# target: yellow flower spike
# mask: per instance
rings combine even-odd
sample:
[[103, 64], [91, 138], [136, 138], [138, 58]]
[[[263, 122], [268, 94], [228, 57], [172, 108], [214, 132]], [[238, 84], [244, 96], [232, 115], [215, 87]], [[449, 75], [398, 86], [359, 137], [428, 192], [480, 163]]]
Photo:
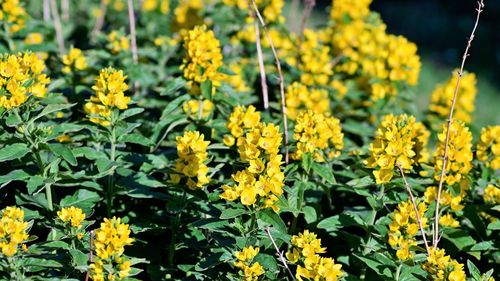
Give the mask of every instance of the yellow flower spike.
[[[192, 119], [198, 120], [200, 116], [200, 102], [197, 100], [193, 100], [186, 101], [183, 105], [183, 109], [186, 114]], [[206, 119], [213, 112], [214, 108], [214, 104], [209, 100], [203, 100], [202, 103], [201, 115], [201, 119]]]
[[65, 223], [71, 223], [69, 224], [73, 227], [79, 228], [78, 229], [82, 227], [81, 223], [86, 217], [85, 213], [83, 213], [82, 209], [73, 206], [65, 208], [64, 208], [57, 212], [59, 219]]
[[446, 255], [444, 249], [439, 250], [435, 248], [430, 248], [430, 254], [427, 258], [426, 264], [421, 265], [423, 269], [428, 272], [429, 276], [432, 280], [447, 281], [466, 281], [466, 276], [463, 267], [465, 266], [459, 263], [455, 260]]
[[188, 32], [184, 37], [184, 49], [187, 51], [180, 68], [183, 72], [186, 79], [193, 81], [199, 84], [207, 80], [211, 80], [214, 87], [219, 86], [224, 74], [217, 71], [222, 65], [222, 55], [219, 42], [211, 30], [207, 31], [207, 27], [204, 25], [202, 26], [198, 26]]
[[71, 48], [68, 53], [62, 57], [63, 64], [65, 65], [63, 69], [62, 68], [62, 72], [67, 74], [70, 73], [75, 70], [83, 70], [87, 68], [86, 58], [81, 50], [77, 48]]
[[482, 129], [479, 141], [477, 145], [477, 159], [482, 162], [488, 167], [494, 170], [500, 169], [500, 124], [495, 126], [490, 126]]
[[109, 47], [112, 53], [115, 54], [125, 51], [129, 50], [130, 46], [129, 39], [125, 36], [116, 31], [112, 31], [108, 36], [107, 38]]
[[261, 248], [257, 247], [249, 246], [250, 247], [245, 247], [240, 251], [236, 251], [234, 254], [237, 260], [234, 264], [236, 267], [242, 270], [246, 280], [257, 280], [259, 276], [264, 274], [264, 271], [261, 265], [257, 262], [253, 262], [253, 260], [258, 254]]
[[0, 221], [0, 247], [1, 255], [8, 257], [14, 256], [18, 251], [19, 245], [24, 252], [26, 248], [27, 249], [24, 243], [29, 237], [26, 231], [28, 227], [28, 222], [24, 222], [24, 211], [19, 208], [14, 206], [10, 206], [0, 211], [1, 218]]
[[484, 189], [483, 199], [485, 203], [495, 205], [500, 204], [500, 188], [491, 184], [490, 184]]

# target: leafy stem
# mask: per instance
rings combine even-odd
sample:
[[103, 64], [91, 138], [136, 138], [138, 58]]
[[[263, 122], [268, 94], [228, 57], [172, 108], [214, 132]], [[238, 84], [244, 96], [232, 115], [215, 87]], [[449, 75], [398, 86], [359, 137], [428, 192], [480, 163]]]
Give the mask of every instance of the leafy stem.
[[116, 156], [116, 132], [115, 123], [112, 119], [109, 139], [110, 145], [110, 161], [113, 162], [113, 168], [108, 178], [107, 202], [107, 216], [110, 217], [111, 215], [113, 203], [114, 191], [114, 171], [116, 167], [115, 167], [114, 163]]

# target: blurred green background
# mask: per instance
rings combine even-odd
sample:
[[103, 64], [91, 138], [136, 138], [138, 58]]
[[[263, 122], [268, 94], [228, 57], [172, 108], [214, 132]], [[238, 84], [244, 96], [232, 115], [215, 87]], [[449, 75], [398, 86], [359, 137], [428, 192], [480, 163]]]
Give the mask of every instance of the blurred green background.
[[[431, 92], [437, 84], [447, 80], [450, 76], [452, 71], [460, 66], [461, 57], [475, 20], [477, 4], [476, 0], [374, 0], [371, 6], [372, 10], [378, 12], [387, 25], [388, 32], [406, 37], [418, 45], [422, 61], [422, 68], [419, 85], [415, 89], [417, 96], [417, 105], [422, 112], [427, 108]], [[476, 111], [474, 117], [474, 125], [478, 127], [489, 125], [500, 124], [500, 97], [500, 0], [483, 0], [486, 6], [481, 18], [465, 69], [476, 73], [478, 78], [478, 94], [476, 98]], [[327, 21], [331, 0], [318, 0], [308, 25], [314, 26], [323, 24]], [[292, 1], [288, 1], [287, 10], [289, 10]]]

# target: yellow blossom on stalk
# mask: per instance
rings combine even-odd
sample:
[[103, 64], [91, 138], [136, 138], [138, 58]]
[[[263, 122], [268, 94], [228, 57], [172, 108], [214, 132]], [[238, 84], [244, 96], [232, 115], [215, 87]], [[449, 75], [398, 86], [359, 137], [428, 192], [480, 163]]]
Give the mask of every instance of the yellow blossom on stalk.
[[31, 32], [33, 33], [29, 33], [25, 38], [24, 43], [28, 45], [38, 45], [42, 43], [43, 43], [44, 39], [43, 34], [36, 32]]
[[300, 61], [298, 68], [301, 72], [300, 81], [307, 86], [325, 86], [330, 82], [330, 78], [333, 73], [331, 64], [332, 60], [329, 54], [331, 52], [329, 47], [319, 43], [319, 33], [307, 28], [304, 32], [304, 40], [302, 43], [300, 50]]
[[232, 113], [229, 118], [229, 120], [226, 124], [226, 126], [229, 131], [234, 138], [240, 138], [244, 133], [244, 129], [252, 129], [256, 127], [260, 124], [260, 112], [256, 111], [256, 109], [252, 104], [247, 108], [242, 106], [238, 106], [234, 108]]
[[67, 74], [72, 72], [76, 70], [82, 70], [86, 69], [87, 66], [86, 59], [83, 53], [80, 49], [76, 48], [71, 48], [68, 53], [62, 57], [63, 64], [65, 65], [63, 69], [62, 68], [62, 72]]
[[[393, 219], [389, 227], [388, 241], [392, 248], [397, 249], [396, 254], [397, 258], [401, 260], [412, 259], [414, 254], [409, 248], [417, 245], [417, 241], [414, 237], [420, 232], [418, 221], [413, 205], [411, 201], [406, 201], [398, 204], [398, 208], [393, 212]], [[424, 216], [427, 210], [427, 206], [425, 202], [418, 203], [418, 210], [422, 223], [422, 227], [426, 229], [428, 219]]]
[[442, 281], [466, 281], [466, 275], [464, 269], [464, 265], [459, 263], [455, 260], [450, 258], [450, 256], [446, 255], [444, 249], [439, 250], [435, 248], [430, 248], [430, 253], [425, 264], [422, 265], [422, 268], [428, 273], [431, 280]]
[[500, 204], [500, 188], [491, 184], [490, 184], [485, 188], [484, 192], [483, 197], [484, 202], [495, 205]]
[[123, 51], [129, 50], [130, 46], [129, 44], [129, 40], [127, 37], [116, 31], [112, 31], [107, 37], [108, 45], [112, 53], [116, 54]]
[[210, 142], [204, 140], [204, 135], [199, 133], [198, 131], [186, 131], [183, 136], [176, 136], [177, 152], [178, 158], [174, 169], [176, 173], [170, 175], [172, 182], [179, 184], [183, 177], [187, 178], [186, 184], [189, 189], [202, 189], [209, 181], [209, 177], [207, 176], [208, 168], [205, 163], [208, 157], [207, 148]]
[[452, 215], [448, 213], [448, 214], [441, 215], [439, 219], [439, 224], [442, 226], [447, 227], [456, 228], [460, 226], [460, 224]]
[[321, 239], [318, 239], [316, 234], [307, 230], [303, 230], [305, 231], [296, 235], [292, 236], [291, 243], [293, 247], [286, 253], [286, 257], [291, 264], [296, 264], [297, 268], [295, 277], [300, 281], [305, 279], [310, 280], [322, 280], [335, 281], [342, 276], [341, 266], [340, 264], [336, 264], [332, 258], [319, 256], [326, 252], [326, 248], [321, 246]]
[[45, 97], [47, 90], [47, 85], [50, 81], [50, 79], [47, 75], [42, 73], [45, 68], [44, 62], [33, 53], [29, 52], [24, 53], [0, 55], [0, 107], [7, 109], [20, 106], [27, 101], [30, 95], [31, 95], [41, 98]]
[[133, 244], [134, 239], [130, 238], [130, 229], [128, 224], [122, 223], [120, 218], [113, 217], [112, 219], [105, 218], [103, 222], [100, 224], [100, 228], [95, 231], [95, 248], [97, 259], [90, 266], [90, 278], [95, 281], [102, 280], [121, 280], [128, 276], [129, 274], [131, 264], [130, 261], [123, 257], [124, 247]]
[[[477, 83], [476, 77], [474, 73], [464, 73], [461, 79], [457, 95], [457, 97], [454, 109], [454, 119], [459, 120], [467, 124], [471, 123], [472, 119], [472, 114], [475, 109], [474, 103], [477, 92], [476, 82]], [[459, 70], [454, 70], [453, 75], [449, 80], [437, 86], [432, 93], [429, 108], [432, 123], [436, 119], [436, 123], [442, 124], [441, 120], [448, 118], [452, 103], [458, 77], [455, 73]]]
[[[440, 204], [442, 206], [448, 206], [454, 211], [461, 211], [464, 207], [462, 201], [466, 193], [465, 194], [466, 188], [462, 188], [459, 195], [454, 196], [450, 191], [444, 190], [441, 191]], [[428, 205], [436, 201], [437, 195], [437, 187], [433, 186], [429, 186], [424, 193], [425, 197], [425, 201]]]
[[370, 156], [364, 163], [370, 168], [377, 168], [373, 172], [377, 184], [385, 183], [390, 181], [394, 174], [394, 170], [399, 164], [404, 171], [408, 171], [412, 169], [414, 164], [424, 162], [428, 155], [426, 148], [429, 134], [423, 125], [416, 122], [415, 117], [404, 114], [397, 116], [391, 114], [384, 116], [375, 134], [375, 140], [369, 145]]
[[187, 30], [191, 29], [197, 25], [203, 24], [203, 18], [201, 14], [205, 4], [203, 0], [180, 0], [174, 11], [175, 18], [172, 24], [174, 31], [178, 31]]
[[82, 209], [71, 206], [72, 207], [63, 208], [59, 211], [57, 213], [59, 219], [65, 223], [70, 223], [72, 227], [80, 228], [82, 227], [81, 223], [85, 218], [86, 217], [85, 213], [83, 213]]
[[207, 31], [207, 27], [205, 25], [201, 26], [198, 26], [187, 32], [184, 38], [184, 49], [187, 51], [180, 68], [183, 72], [186, 79], [193, 81], [199, 84], [207, 80], [211, 80], [214, 86], [219, 86], [224, 75], [217, 70], [222, 66], [222, 55], [219, 42], [216, 38], [212, 30]]
[[332, 87], [337, 93], [338, 99], [343, 99], [347, 93], [348, 91], [348, 87], [342, 82], [338, 80], [333, 80], [332, 82], [331, 80], [330, 87]]
[[260, 248], [258, 247], [248, 246], [250, 247], [245, 247], [240, 251], [236, 251], [234, 254], [237, 260], [233, 263], [237, 268], [241, 269], [246, 281], [254, 281], [258, 280], [259, 276], [265, 274], [263, 267], [257, 262], [253, 262], [254, 258], [259, 254]]
[[[445, 183], [450, 186], [456, 183], [459, 183], [465, 179], [465, 175], [467, 175], [472, 168], [472, 162], [473, 158], [472, 149], [472, 134], [462, 121], [454, 121], [450, 127], [450, 136], [448, 146], [447, 162], [445, 171], [446, 173], [444, 180]], [[438, 136], [439, 143], [438, 143], [434, 161], [434, 179], [438, 181], [440, 180], [441, 173], [443, 166], [443, 158], [446, 142], [447, 125], [443, 124], [443, 131]]]
[[0, 245], [1, 255], [6, 257], [10, 257], [14, 255], [18, 252], [18, 246], [28, 239], [29, 237], [26, 231], [28, 227], [28, 222], [24, 222], [24, 211], [19, 208], [14, 206], [10, 206], [0, 211], [1, 216], [0, 223]]
[[5, 24], [7, 27], [9, 32], [14, 33], [18, 32], [25, 27], [26, 21], [28, 15], [25, 9], [22, 5], [19, 0], [0, 0], [0, 24]]
[[340, 121], [333, 117], [328, 117], [323, 114], [309, 110], [300, 112], [296, 120], [294, 131], [294, 140], [297, 141], [297, 150], [292, 154], [292, 158], [297, 160], [302, 158], [305, 153], [311, 153], [315, 160], [322, 163], [325, 159], [332, 159], [339, 156], [344, 144], [343, 141], [343, 134], [341, 128]]
[[371, 4], [372, 0], [332, 0], [332, 7], [330, 13], [330, 18], [335, 21], [344, 22], [346, 15], [350, 21], [362, 19], [369, 15], [370, 13], [369, 5]]
[[[187, 101], [183, 105], [183, 109], [186, 114], [191, 118], [197, 120], [201, 118], [201, 119], [205, 119], [213, 112], [214, 108], [214, 104], [209, 100], [203, 100], [201, 104], [201, 109], [199, 100], [193, 100], [195, 99]], [[200, 114], [200, 109], [201, 111], [201, 117]]]
[[500, 125], [494, 126], [489, 126], [481, 130], [480, 140], [477, 145], [477, 159], [482, 162], [488, 167], [490, 167], [494, 170], [500, 169]]
[[288, 86], [286, 90], [287, 117], [295, 121], [301, 110], [311, 110], [319, 114], [324, 114], [329, 117], [330, 113], [330, 102], [327, 90], [321, 89], [310, 89], [304, 85], [296, 82]]

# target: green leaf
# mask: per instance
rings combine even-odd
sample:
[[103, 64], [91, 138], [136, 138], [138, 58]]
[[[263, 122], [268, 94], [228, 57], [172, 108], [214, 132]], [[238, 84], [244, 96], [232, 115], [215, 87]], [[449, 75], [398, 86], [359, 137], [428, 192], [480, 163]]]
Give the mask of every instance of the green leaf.
[[30, 177], [31, 175], [27, 173], [23, 170], [13, 170], [8, 173], [8, 174], [0, 176], [0, 188], [8, 184], [12, 181], [22, 181]]
[[459, 250], [463, 250], [468, 247], [473, 245], [477, 243], [476, 242], [468, 233], [463, 230], [459, 229], [449, 229], [444, 232], [443, 237], [453, 243]]
[[233, 218], [238, 217], [244, 214], [247, 214], [248, 212], [247, 210], [243, 209], [227, 209], [223, 211], [220, 216], [220, 219], [224, 219], [224, 220]]
[[266, 273], [266, 277], [270, 279], [271, 280], [276, 280], [277, 275], [279, 272], [279, 267], [277, 261], [273, 256], [266, 254], [261, 253], [256, 256], [254, 260], [260, 264], [264, 268], [265, 268]]
[[492, 241], [484, 241], [473, 245], [470, 249], [469, 251], [480, 251], [493, 250], [495, 249], [494, 244]]
[[84, 253], [78, 250], [73, 249], [69, 249], [69, 252], [71, 256], [72, 260], [72, 265], [77, 269], [83, 272], [87, 270], [88, 266], [87, 265], [89, 257]]
[[469, 272], [472, 277], [476, 281], [480, 281], [482, 280], [480, 271], [479, 270], [470, 260], [467, 260], [467, 266], [469, 270]]
[[100, 197], [98, 193], [84, 189], [80, 189], [73, 195], [64, 197], [60, 202], [60, 206], [61, 208], [73, 206], [80, 208], [86, 213], [90, 213], [92, 209], [97, 202], [101, 200], [101, 195]]
[[26, 155], [30, 150], [27, 146], [26, 144], [20, 143], [14, 143], [16, 144], [8, 145], [0, 149], [0, 162], [3, 162], [16, 159], [19, 159]]
[[182, 77], [179, 77], [167, 82], [165, 87], [160, 93], [161, 96], [171, 96], [180, 89], [184, 87], [186, 84], [186, 79], [185, 81]]
[[52, 113], [60, 111], [73, 107], [76, 103], [74, 104], [50, 104], [44, 107], [44, 109], [36, 116], [32, 119], [31, 118], [31, 122], [33, 122], [43, 117]]
[[200, 88], [202, 96], [206, 99], [212, 100], [212, 82], [209, 80], [205, 80], [205, 81], [201, 83]]
[[67, 145], [59, 143], [50, 143], [52, 144], [47, 144], [49, 149], [56, 155], [61, 157], [72, 166], [76, 166], [77, 165], [77, 161], [72, 151], [68, 147]]
[[122, 113], [120, 115], [118, 119], [119, 120], [123, 120], [130, 117], [134, 116], [143, 112], [145, 110], [142, 108], [130, 108], [132, 109], [128, 109]]
[[261, 220], [270, 224], [280, 232], [283, 233], [287, 233], [287, 228], [280, 216], [271, 209], [268, 208], [258, 213], [259, 217]]
[[27, 183], [27, 189], [29, 194], [33, 194], [34, 193], [41, 187], [45, 184], [45, 178], [40, 175], [35, 175], [30, 177]]
[[317, 220], [317, 216], [316, 209], [310, 206], [304, 206], [303, 209], [304, 217], [307, 223], [310, 224], [316, 221]]
[[307, 172], [305, 173], [309, 173], [309, 172], [311, 168], [311, 164], [312, 166], [313, 161], [312, 157], [310, 153], [306, 153], [302, 155], [302, 159], [301, 160], [303, 169]]
[[497, 221], [490, 223], [487, 227], [488, 230], [500, 230], [500, 221]]
[[142, 135], [137, 133], [131, 133], [133, 134], [129, 134], [121, 136], [119, 139], [120, 142], [128, 143], [132, 143], [137, 144], [144, 146], [151, 146], [152, 144], [151, 140], [150, 140]]
[[314, 172], [329, 183], [332, 184], [336, 183], [336, 181], [332, 171], [331, 167], [324, 165], [318, 164], [320, 163], [313, 162], [312, 164], [312, 168]]
[[321, 229], [325, 229], [328, 232], [334, 232], [338, 231], [342, 227], [341, 223], [339, 219], [339, 215], [337, 215], [324, 219], [318, 223], [317, 227]]

